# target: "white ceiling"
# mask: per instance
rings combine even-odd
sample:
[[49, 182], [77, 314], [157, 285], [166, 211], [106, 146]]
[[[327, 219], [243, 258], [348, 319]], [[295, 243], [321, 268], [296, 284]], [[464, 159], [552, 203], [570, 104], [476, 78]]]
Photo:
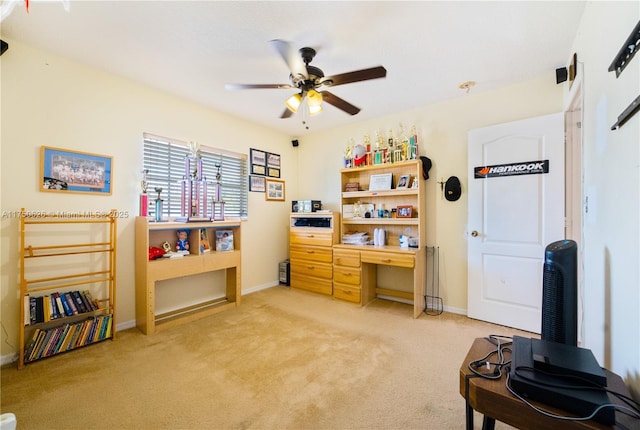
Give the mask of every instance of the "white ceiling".
[[[459, 85], [466, 81], [477, 81], [471, 92], [480, 92], [539, 77], [567, 64], [571, 47], [584, 6], [585, 1], [470, 1], [374, 1], [284, 1], [278, 2], [228, 1], [31, 1], [28, 14], [22, 1], [2, 21], [1, 38], [20, 41], [149, 85], [294, 136], [412, 109], [444, 100], [465, 96]], [[354, 117], [327, 104], [321, 114], [310, 119], [305, 130], [300, 113], [281, 120], [285, 99], [296, 91], [289, 89], [271, 89], [227, 91], [224, 83], [287, 84], [289, 72], [285, 62], [268, 42], [273, 39], [288, 40], [297, 48], [309, 46], [319, 51], [311, 64], [331, 75], [382, 65], [387, 69], [387, 78], [332, 87], [332, 93], [363, 109]], [[4, 7], [12, 0], [1, 0]], [[11, 45], [4, 56], [11, 55]]]

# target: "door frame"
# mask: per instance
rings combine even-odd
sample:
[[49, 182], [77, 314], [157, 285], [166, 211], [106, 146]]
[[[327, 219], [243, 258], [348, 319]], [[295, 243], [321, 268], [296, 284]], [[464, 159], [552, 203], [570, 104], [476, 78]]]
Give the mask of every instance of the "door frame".
[[576, 77], [570, 87], [564, 112], [565, 124], [565, 237], [575, 241], [578, 246], [577, 278], [578, 282], [578, 345], [583, 339], [583, 274], [584, 237], [584, 210], [585, 206], [583, 184], [583, 108], [583, 69], [580, 65], [576, 65]]

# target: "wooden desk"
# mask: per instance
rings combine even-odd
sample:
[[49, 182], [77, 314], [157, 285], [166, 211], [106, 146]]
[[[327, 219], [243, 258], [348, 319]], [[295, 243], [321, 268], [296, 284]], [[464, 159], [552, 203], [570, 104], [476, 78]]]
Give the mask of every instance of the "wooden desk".
[[[460, 394], [465, 398], [466, 406], [466, 430], [473, 430], [473, 414], [474, 410], [484, 415], [483, 429], [494, 429], [495, 419], [520, 429], [547, 430], [552, 428], [573, 429], [588, 429], [597, 430], [617, 428], [605, 425], [592, 420], [588, 421], [563, 421], [540, 414], [509, 393], [506, 387], [506, 375], [496, 381], [478, 377], [469, 370], [468, 363], [483, 357], [490, 351], [495, 349], [495, 345], [485, 338], [476, 338], [460, 368]], [[607, 383], [610, 390], [629, 396], [629, 392], [619, 376], [606, 370]], [[616, 422], [623, 425], [619, 428], [636, 428], [640, 427], [640, 421], [616, 411]], [[531, 402], [545, 410], [558, 415], [566, 416], [571, 414], [547, 405]], [[610, 396], [614, 403], [623, 404], [616, 397]], [[505, 353], [506, 360], [510, 360], [510, 353]]]

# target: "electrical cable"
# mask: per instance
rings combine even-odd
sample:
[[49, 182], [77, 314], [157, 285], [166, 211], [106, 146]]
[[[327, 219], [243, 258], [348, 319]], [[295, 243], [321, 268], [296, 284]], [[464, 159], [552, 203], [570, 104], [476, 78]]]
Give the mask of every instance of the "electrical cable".
[[[532, 404], [514, 390], [510, 384], [510, 373], [507, 369], [506, 387], [509, 392], [528, 406], [540, 414], [556, 419], [568, 421], [587, 421], [593, 419], [602, 409], [610, 407], [625, 413], [636, 419], [640, 419], [640, 411], [636, 408], [610, 403], [598, 405], [590, 415], [581, 417], [574, 417], [558, 415], [543, 409]], [[616, 396], [621, 393], [616, 393], [600, 387], [603, 390], [611, 393]], [[575, 388], [578, 389], [583, 389], [587, 388], [592, 389], [598, 389], [592, 386], [590, 387]], [[555, 384], [544, 384], [551, 386], [558, 386]], [[563, 388], [574, 388], [563, 385], [562, 385]], [[540, 371], [537, 369], [532, 369], [535, 371]]]
[[[511, 352], [511, 348], [509, 347], [512, 343], [512, 338], [508, 336], [492, 335], [487, 336], [487, 340], [496, 345], [496, 349], [492, 350], [483, 357], [479, 359], [471, 361], [468, 365], [469, 370], [474, 374], [482, 378], [496, 380], [501, 378], [503, 373], [503, 368], [507, 367], [511, 362], [511, 360], [505, 360], [504, 352]], [[493, 355], [497, 355], [497, 361], [491, 361], [489, 360]], [[481, 372], [479, 369], [483, 367], [483, 365], [488, 372]], [[503, 342], [503, 339], [509, 339], [509, 341]], [[493, 365], [493, 371], [491, 368]]]

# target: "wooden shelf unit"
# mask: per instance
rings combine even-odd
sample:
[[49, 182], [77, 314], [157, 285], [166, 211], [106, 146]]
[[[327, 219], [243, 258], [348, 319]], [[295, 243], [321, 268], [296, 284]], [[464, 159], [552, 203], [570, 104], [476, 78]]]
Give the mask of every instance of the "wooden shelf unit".
[[[402, 206], [411, 206], [413, 215], [409, 218], [388, 217], [363, 217], [354, 218], [342, 215], [341, 220], [341, 235], [350, 232], [366, 232], [372, 240], [376, 229], [383, 228], [386, 232], [386, 242], [385, 246], [338, 244], [334, 246], [334, 297], [365, 304], [377, 296], [387, 296], [405, 300], [413, 300], [415, 318], [424, 311], [425, 302], [426, 256], [425, 222], [426, 208], [425, 185], [422, 179], [422, 164], [420, 159], [400, 162], [341, 169], [341, 205], [366, 204], [373, 204], [375, 209], [382, 208], [392, 214], [392, 209]], [[387, 288], [378, 288], [376, 264], [413, 269], [413, 293]], [[392, 188], [387, 190], [369, 190], [371, 175], [392, 174]], [[399, 238], [401, 234], [417, 239], [417, 247], [400, 248]], [[410, 188], [395, 188], [400, 177], [408, 174], [411, 182]], [[359, 191], [346, 191], [348, 183], [359, 183]], [[415, 180], [419, 183], [417, 188], [411, 188]]]
[[[147, 217], [137, 216], [136, 220], [135, 257], [136, 275], [136, 325], [144, 334], [151, 335], [157, 331], [204, 317], [239, 305], [241, 300], [241, 221], [189, 222], [150, 222]], [[185, 307], [161, 314], [156, 314], [156, 282], [209, 272], [212, 272], [225, 269], [225, 297]], [[149, 261], [149, 246], [160, 247], [166, 240], [174, 250], [177, 230], [190, 230], [189, 238], [190, 250], [189, 254], [179, 258], [161, 258]], [[231, 230], [233, 234], [234, 249], [227, 251], [216, 251], [215, 230]], [[210, 252], [200, 253], [200, 229], [206, 229], [210, 244]]]
[[[77, 213], [46, 214], [41, 212], [29, 212], [22, 208], [20, 218], [20, 296], [21, 300], [18, 369], [24, 368], [25, 364], [115, 337], [116, 312], [115, 307], [116, 285], [116, 259], [117, 211], [113, 210], [106, 214], [89, 213], [85, 214]], [[37, 299], [47, 305], [56, 293], [61, 294], [81, 290], [90, 292], [96, 306], [83, 312], [75, 302], [76, 312], [68, 316], [62, 309], [55, 319], [50, 305], [42, 307], [42, 321], [31, 322], [30, 298]], [[31, 350], [32, 342], [37, 348], [27, 356], [27, 350]], [[98, 333], [88, 332], [102, 328]], [[75, 240], [85, 240], [78, 244]]]

